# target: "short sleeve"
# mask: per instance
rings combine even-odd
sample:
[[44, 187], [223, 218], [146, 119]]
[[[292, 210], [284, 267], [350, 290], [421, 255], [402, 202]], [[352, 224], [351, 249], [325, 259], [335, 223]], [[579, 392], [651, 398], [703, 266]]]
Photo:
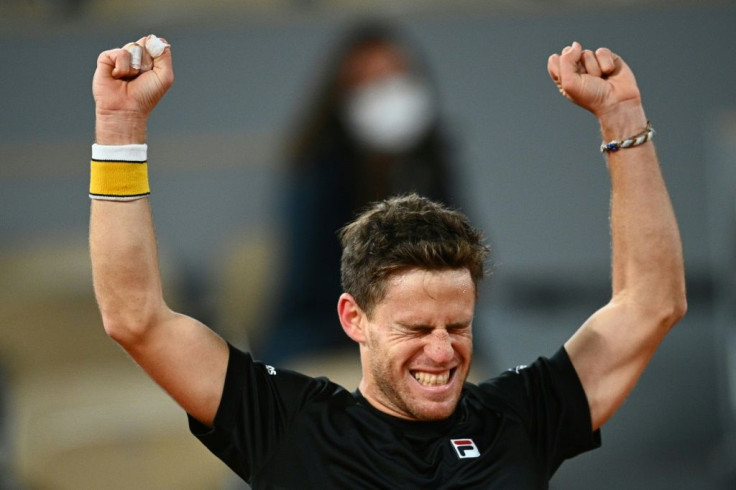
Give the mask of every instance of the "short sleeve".
[[566, 351], [563, 346], [550, 358], [539, 357], [533, 364], [512, 369], [500, 376], [480, 385], [485, 390], [490, 390], [507, 405], [525, 426], [538, 459], [546, 467], [547, 475], [551, 477], [563, 461], [586, 451], [597, 448], [601, 445], [600, 431], [593, 431], [589, 406], [583, 387]]
[[222, 398], [212, 427], [205, 426], [192, 417], [188, 415], [190, 431], [214, 454], [244, 480], [249, 481], [265, 460], [272, 449], [279, 441], [290, 422], [307, 401], [338, 386], [323, 378], [313, 378], [290, 371], [278, 369], [252, 359], [251, 355], [229, 345], [229, 358]]

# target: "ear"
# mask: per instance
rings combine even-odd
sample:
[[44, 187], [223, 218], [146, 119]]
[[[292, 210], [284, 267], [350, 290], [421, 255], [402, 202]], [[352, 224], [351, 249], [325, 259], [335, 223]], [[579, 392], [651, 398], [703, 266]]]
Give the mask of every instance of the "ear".
[[344, 331], [350, 338], [356, 342], [361, 343], [365, 342], [366, 337], [363, 329], [365, 322], [366, 315], [351, 295], [347, 293], [343, 293], [339, 298], [337, 306], [337, 310], [340, 322]]

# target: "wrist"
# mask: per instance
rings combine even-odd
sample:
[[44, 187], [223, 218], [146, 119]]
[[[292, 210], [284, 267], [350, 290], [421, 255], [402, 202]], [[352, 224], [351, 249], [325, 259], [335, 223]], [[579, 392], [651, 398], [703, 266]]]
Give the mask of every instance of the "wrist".
[[147, 134], [147, 117], [143, 115], [130, 113], [122, 113], [118, 111], [108, 112], [98, 110], [96, 113], [95, 132], [95, 143], [102, 145], [114, 145], [141, 144], [146, 142]]
[[98, 143], [92, 145], [92, 153], [89, 194], [90, 198], [97, 200], [120, 201], [131, 201], [147, 197], [150, 193], [150, 188], [148, 180], [147, 153], [147, 144], [103, 145]]
[[640, 101], [631, 101], [633, 102], [619, 104], [616, 108], [599, 115], [598, 119], [600, 126], [603, 141], [618, 140], [633, 135], [641, 133], [647, 126], [648, 121], [642, 105]]

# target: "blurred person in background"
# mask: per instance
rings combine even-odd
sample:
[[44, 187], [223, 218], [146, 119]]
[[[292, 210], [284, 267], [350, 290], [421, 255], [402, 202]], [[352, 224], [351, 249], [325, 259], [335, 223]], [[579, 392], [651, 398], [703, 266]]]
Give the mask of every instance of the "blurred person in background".
[[290, 147], [283, 218], [284, 240], [283, 259], [284, 267], [273, 304], [277, 305], [255, 343], [260, 356], [277, 363], [354, 347], [352, 341], [335, 325], [334, 300], [342, 292], [339, 275], [340, 247], [336, 233], [370, 202], [401, 193], [414, 192], [454, 207], [461, 207], [454, 185], [456, 169], [451, 164], [447, 137], [441, 124], [437, 92], [421, 55], [396, 28], [380, 21], [362, 21], [345, 32], [321, 73], [322, 79], [315, 94], [307, 101], [304, 112], [296, 122]]

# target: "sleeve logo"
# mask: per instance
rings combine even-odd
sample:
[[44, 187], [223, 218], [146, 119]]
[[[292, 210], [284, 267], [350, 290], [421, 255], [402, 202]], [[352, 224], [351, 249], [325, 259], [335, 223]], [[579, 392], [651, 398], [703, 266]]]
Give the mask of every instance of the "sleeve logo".
[[474, 442], [470, 439], [451, 439], [451, 443], [457, 454], [459, 459], [472, 458], [476, 458], [480, 456], [480, 452]]

